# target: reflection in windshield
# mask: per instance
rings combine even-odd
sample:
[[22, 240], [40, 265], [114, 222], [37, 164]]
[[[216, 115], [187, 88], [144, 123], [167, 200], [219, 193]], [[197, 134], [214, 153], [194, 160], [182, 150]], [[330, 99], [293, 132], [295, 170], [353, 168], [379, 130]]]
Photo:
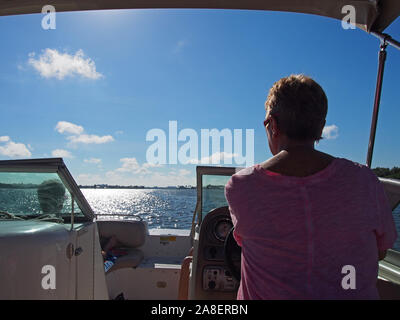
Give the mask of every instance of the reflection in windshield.
[[38, 186], [37, 191], [38, 198], [40, 206], [42, 210], [43, 214], [54, 214], [59, 215], [63, 207], [63, 202], [64, 204], [66, 190], [64, 186], [60, 181], [54, 179], [52, 180], [47, 180], [43, 182]]
[[[40, 215], [44, 214], [49, 215], [70, 215], [72, 208], [72, 203], [70, 194], [66, 189], [58, 174], [54, 173], [37, 173], [9, 172], [0, 172], [0, 211], [4, 211], [16, 215], [28, 216], [29, 215]], [[78, 207], [74, 205], [74, 210], [80, 212]]]

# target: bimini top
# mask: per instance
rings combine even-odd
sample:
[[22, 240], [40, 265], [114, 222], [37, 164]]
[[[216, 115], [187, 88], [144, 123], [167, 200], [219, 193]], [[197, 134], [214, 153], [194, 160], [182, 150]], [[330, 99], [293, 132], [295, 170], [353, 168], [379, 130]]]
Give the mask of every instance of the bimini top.
[[0, 0], [0, 15], [11, 15], [37, 13], [41, 13], [43, 6], [50, 4], [54, 6], [57, 12], [68, 11], [99, 10], [107, 9], [162, 8], [193, 8], [216, 9], [239, 9], [280, 11], [306, 13], [329, 17], [341, 20], [345, 17], [347, 13], [342, 13], [343, 6], [352, 5], [356, 11], [356, 23], [358, 27], [368, 32], [381, 32], [387, 28], [400, 14], [400, 0], [54, 0], [49, 3], [47, 0]]

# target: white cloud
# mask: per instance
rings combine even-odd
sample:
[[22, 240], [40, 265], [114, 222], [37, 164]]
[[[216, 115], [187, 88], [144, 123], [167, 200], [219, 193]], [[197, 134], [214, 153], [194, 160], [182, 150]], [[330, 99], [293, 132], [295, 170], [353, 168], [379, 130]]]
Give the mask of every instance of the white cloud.
[[156, 172], [149, 173], [145, 175], [127, 175], [124, 173], [118, 172], [114, 171], [110, 171], [105, 174], [104, 178], [96, 181], [106, 181], [100, 183], [106, 183], [111, 185], [115, 184], [120, 185], [133, 185], [156, 186], [164, 187], [166, 186], [189, 185], [195, 185], [196, 183], [195, 173], [182, 175], [178, 175], [176, 171], [171, 171], [166, 173]]
[[105, 179], [99, 175], [95, 174], [79, 174], [77, 177], [77, 183], [80, 185], [89, 185], [100, 184], [104, 183]]
[[101, 159], [97, 158], [92, 158], [88, 159], [84, 159], [84, 162], [87, 163], [100, 165], [102, 161]]
[[323, 130], [322, 137], [325, 139], [336, 139], [339, 135], [338, 130], [339, 132], [339, 128], [335, 125], [328, 125], [330, 126], [325, 126]]
[[192, 159], [188, 162], [191, 164], [224, 164], [224, 161], [227, 161], [227, 164], [231, 164], [233, 159], [239, 155], [234, 153], [220, 152], [215, 152], [215, 153], [208, 157], [204, 157], [199, 160], [197, 159]]
[[64, 121], [59, 121], [57, 124], [55, 129], [60, 133], [63, 134], [63, 133], [67, 133], [75, 135], [79, 135], [83, 133], [84, 129], [82, 126], [76, 125], [72, 123]]
[[70, 136], [66, 138], [72, 143], [75, 144], [79, 143], [88, 144], [101, 144], [110, 142], [114, 141], [114, 139], [111, 135], [103, 136], [92, 135], [84, 134], [80, 134], [82, 135], [74, 136]]
[[52, 151], [52, 157], [70, 158], [73, 158], [73, 156], [69, 151], [61, 149], [57, 149]]
[[147, 177], [146, 181], [143, 181], [143, 185], [154, 186], [168, 186], [189, 185], [196, 185], [195, 173], [191, 174], [179, 175], [177, 175], [172, 172], [165, 173], [165, 174], [156, 172], [158, 173], [153, 173], [151, 176]]
[[139, 169], [140, 169], [140, 166], [136, 159], [137, 158], [123, 158], [119, 161], [123, 163], [122, 167], [117, 169], [117, 171], [122, 172], [134, 172]]
[[173, 169], [166, 173], [151, 170], [151, 168], [155, 168], [162, 167], [159, 165], [155, 165], [147, 163], [141, 164], [134, 158], [123, 158], [119, 161], [123, 164], [117, 169], [106, 172], [101, 181], [106, 181], [102, 183], [110, 184], [127, 185], [161, 186], [180, 185], [195, 185], [195, 173], [186, 169]]
[[122, 166], [121, 167], [114, 170], [110, 171], [107, 172], [108, 177], [110, 177], [114, 178], [120, 174], [123, 173], [129, 173], [137, 175], [148, 175], [152, 173], [149, 169], [150, 168], [158, 168], [162, 166], [158, 164], [146, 163], [140, 165], [136, 158], [123, 158], [119, 160], [122, 164]]
[[147, 170], [147, 166], [140, 166], [136, 158], [123, 158], [119, 161], [122, 162], [122, 167], [119, 168], [114, 171], [119, 172], [128, 172], [136, 174], [146, 174], [150, 172]]
[[149, 163], [145, 163], [141, 166], [144, 168], [149, 168], [162, 167], [162, 166], [161, 164]]
[[54, 49], [46, 48], [36, 60], [35, 58], [35, 53], [30, 53], [28, 63], [39, 72], [42, 77], [47, 78], [56, 78], [61, 80], [68, 76], [73, 76], [77, 75], [86, 78], [95, 80], [104, 76], [101, 73], [97, 72], [95, 62], [89, 58], [85, 58], [84, 52], [80, 49], [73, 55], [66, 53], [61, 53]]
[[191, 171], [189, 170], [184, 169], [180, 169], [179, 171], [179, 175], [184, 176], [191, 174]]
[[83, 127], [66, 121], [59, 121], [54, 129], [61, 134], [65, 134], [67, 135], [66, 139], [69, 140], [71, 145], [75, 145], [79, 143], [86, 144], [101, 144], [111, 142], [115, 139], [110, 135], [101, 136], [90, 134], [86, 134]]
[[0, 155], [1, 155], [13, 158], [27, 158], [31, 157], [31, 153], [25, 144], [21, 143], [17, 143], [13, 142], [9, 136], [1, 136], [0, 139], [0, 143], [5, 145], [0, 145]]

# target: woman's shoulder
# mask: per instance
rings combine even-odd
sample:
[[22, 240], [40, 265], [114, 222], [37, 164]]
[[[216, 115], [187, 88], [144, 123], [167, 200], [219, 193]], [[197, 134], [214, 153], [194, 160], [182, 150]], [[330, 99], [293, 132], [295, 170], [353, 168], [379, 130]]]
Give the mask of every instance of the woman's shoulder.
[[253, 175], [256, 169], [257, 165], [257, 164], [255, 165], [241, 169], [240, 169], [232, 176], [238, 177], [242, 177], [244, 178]]
[[364, 171], [369, 173], [373, 173], [373, 172], [367, 165], [363, 164], [360, 163], [350, 159], [337, 157], [335, 160], [340, 163], [342, 167], [351, 169], [357, 171]]
[[361, 179], [364, 180], [371, 182], [378, 182], [378, 178], [372, 169], [367, 166], [367, 165], [356, 162], [356, 161], [344, 158], [337, 158], [335, 159], [339, 165], [340, 169], [338, 171], [343, 173], [343, 174], [347, 176], [351, 175], [355, 175]]
[[237, 186], [241, 184], [248, 184], [249, 180], [251, 180], [256, 172], [256, 170], [257, 164], [253, 166], [244, 168], [239, 170], [234, 174], [232, 175], [227, 184], [226, 187], [230, 187]]

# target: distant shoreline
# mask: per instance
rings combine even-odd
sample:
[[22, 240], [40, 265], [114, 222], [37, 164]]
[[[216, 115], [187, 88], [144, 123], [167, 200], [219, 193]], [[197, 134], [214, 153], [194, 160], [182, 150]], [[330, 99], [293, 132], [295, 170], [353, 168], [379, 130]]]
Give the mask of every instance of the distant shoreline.
[[[132, 186], [110, 185], [77, 185], [81, 189], [94, 189], [98, 190], [105, 189], [139, 189], [137, 190], [146, 189], [152, 189], [173, 190], [192, 190], [198, 188], [195, 186], [168, 186], [164, 187], [156, 186]], [[31, 189], [37, 189], [40, 185], [32, 184], [4, 184], [0, 183], [0, 189], [24, 189], [22, 190]], [[224, 189], [225, 186], [221, 185], [207, 185], [202, 188], [211, 189]]]
[[81, 189], [181, 189], [196, 189], [196, 187], [194, 186], [169, 186], [165, 187], [149, 186], [130, 186], [110, 185], [79, 185], [77, 186]]

